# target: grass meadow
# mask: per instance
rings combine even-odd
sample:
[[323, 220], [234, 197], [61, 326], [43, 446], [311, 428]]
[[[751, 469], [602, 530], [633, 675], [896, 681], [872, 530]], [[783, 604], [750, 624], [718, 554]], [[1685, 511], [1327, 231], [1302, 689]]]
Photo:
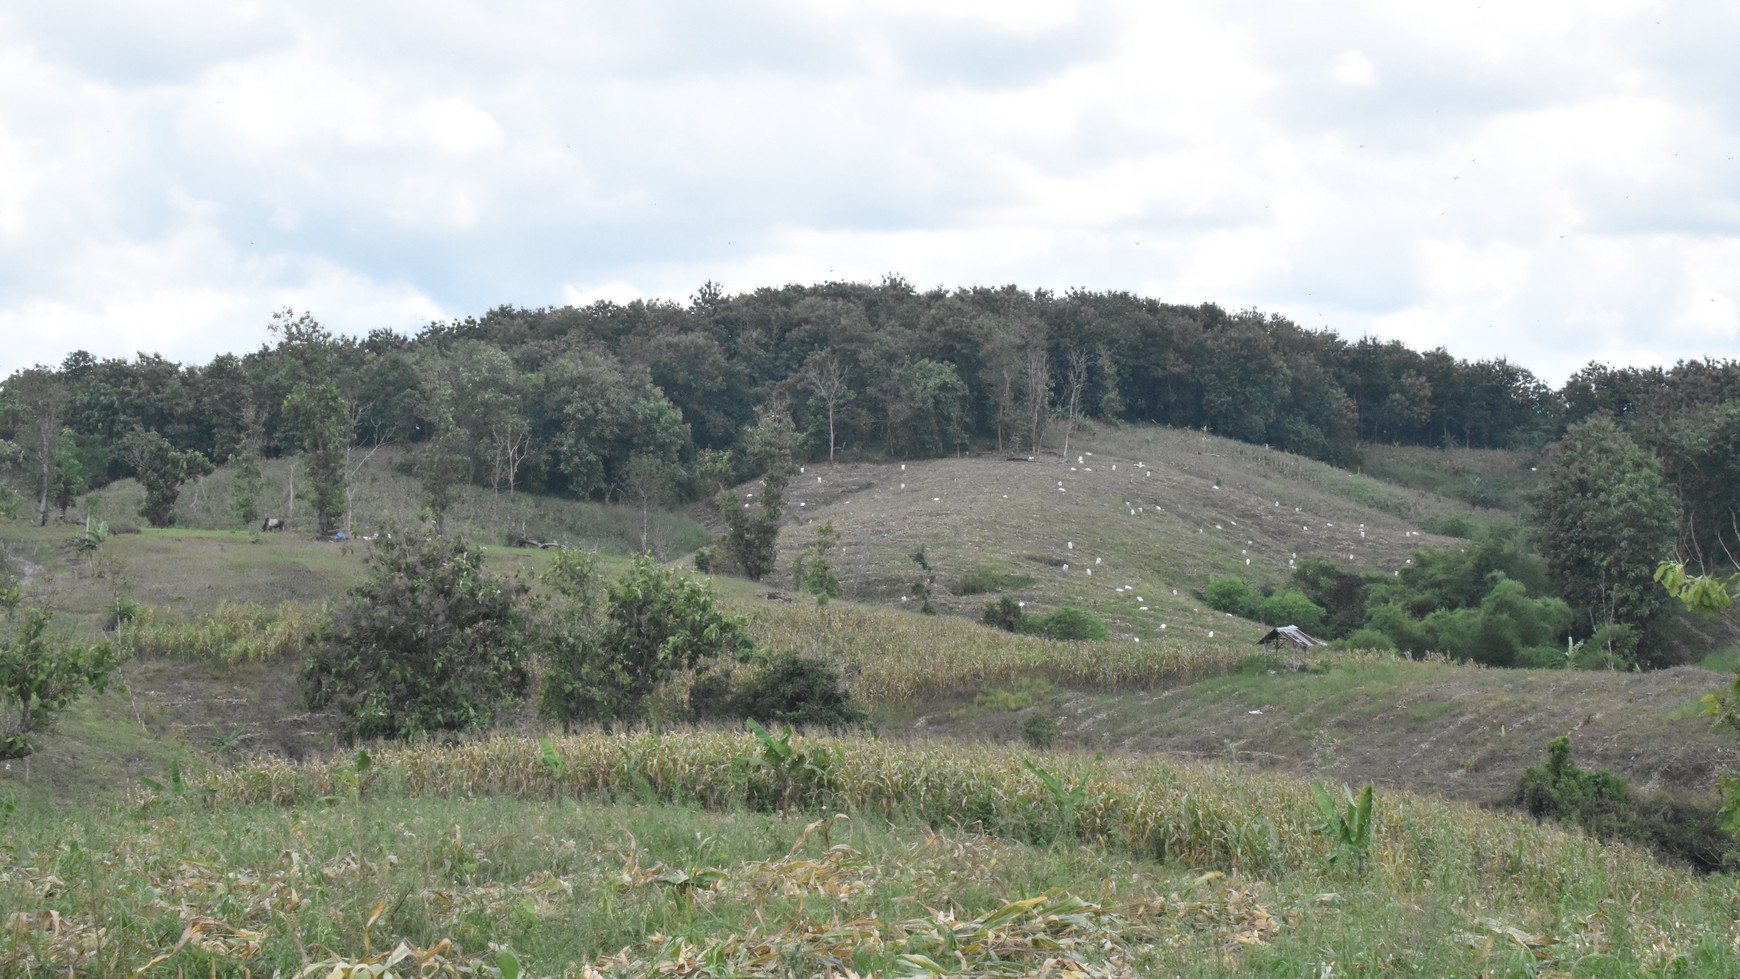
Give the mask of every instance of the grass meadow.
[[266, 760], [137, 793], [122, 807], [60, 820], [15, 819], [8, 827], [0, 906], [15, 908], [0, 936], [0, 970], [9, 975], [382, 975], [568, 976], [1015, 975], [1736, 975], [1733, 883], [1664, 868], [1641, 853], [1457, 804], [1380, 792], [1370, 842], [1356, 853], [1337, 848], [1303, 783], [1218, 765], [823, 738], [786, 741], [781, 755], [747, 735], [638, 733], [379, 748], [370, 755], [306, 766]]

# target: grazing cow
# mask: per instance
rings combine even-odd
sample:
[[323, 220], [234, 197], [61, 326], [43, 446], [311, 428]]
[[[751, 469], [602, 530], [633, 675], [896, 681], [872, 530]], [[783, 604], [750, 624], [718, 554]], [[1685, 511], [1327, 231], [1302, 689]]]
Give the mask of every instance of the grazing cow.
[[284, 519], [273, 517], [267, 517], [263, 523], [261, 528], [262, 532], [283, 531], [287, 528]]

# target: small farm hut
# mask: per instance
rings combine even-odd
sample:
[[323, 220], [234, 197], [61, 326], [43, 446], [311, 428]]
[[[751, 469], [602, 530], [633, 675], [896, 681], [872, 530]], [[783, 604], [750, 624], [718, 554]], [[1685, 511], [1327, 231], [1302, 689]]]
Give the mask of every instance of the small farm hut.
[[1306, 650], [1323, 642], [1310, 636], [1294, 624], [1275, 628], [1258, 641], [1258, 645], [1266, 646], [1274, 651], [1284, 647], [1291, 649]]

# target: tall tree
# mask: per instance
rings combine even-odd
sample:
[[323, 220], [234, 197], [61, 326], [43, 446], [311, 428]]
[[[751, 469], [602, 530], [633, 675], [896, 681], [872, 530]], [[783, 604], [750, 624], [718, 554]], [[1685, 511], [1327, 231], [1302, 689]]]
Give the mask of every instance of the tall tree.
[[836, 420], [838, 411], [854, 397], [847, 370], [838, 355], [832, 351], [817, 350], [810, 355], [798, 375], [800, 382], [810, 389], [821, 403], [826, 414], [828, 439], [828, 461], [834, 462], [836, 445]]
[[284, 415], [299, 435], [307, 471], [307, 482], [301, 495], [315, 511], [319, 535], [329, 536], [336, 528], [345, 508], [345, 477], [346, 455], [352, 441], [348, 409], [335, 383], [327, 381], [316, 384], [299, 383], [283, 404]]
[[156, 527], [171, 527], [175, 521], [175, 508], [182, 482], [213, 472], [210, 462], [197, 452], [178, 450], [162, 435], [153, 431], [136, 430], [124, 441], [124, 456], [134, 468], [138, 479], [145, 489], [146, 496], [139, 509], [139, 514]]
[[1611, 624], [1645, 630], [1665, 604], [1668, 596], [1654, 585], [1652, 577], [1660, 562], [1671, 556], [1675, 529], [1675, 503], [1662, 482], [1657, 463], [1606, 415], [1598, 415], [1570, 430], [1545, 467], [1545, 481], [1530, 498], [1532, 530], [1566, 599], [1580, 614], [1589, 631]]
[[1023, 401], [1025, 405], [1029, 450], [1036, 454], [1041, 450], [1050, 405], [1052, 363], [1042, 325], [1034, 322], [1024, 340], [1025, 353]]
[[1061, 452], [1067, 460], [1069, 452], [1069, 444], [1082, 408], [1082, 401], [1086, 388], [1092, 356], [1078, 344], [1071, 344], [1065, 349], [1063, 387], [1063, 406], [1065, 417], [1065, 425]]
[[740, 502], [735, 494], [726, 494], [722, 509], [728, 530], [723, 543], [725, 551], [743, 574], [753, 580], [759, 580], [774, 570], [777, 557], [777, 541], [785, 494], [796, 471], [794, 454], [801, 440], [791, 420], [789, 407], [782, 399], [773, 399], [757, 408], [757, 424], [748, 435], [748, 457], [761, 474], [759, 503]]
[[57, 468], [63, 456], [59, 451], [64, 419], [68, 411], [70, 400], [68, 389], [54, 371], [39, 367], [18, 372], [5, 383], [0, 404], [15, 435], [13, 441], [36, 488], [38, 525], [45, 526], [51, 506]]

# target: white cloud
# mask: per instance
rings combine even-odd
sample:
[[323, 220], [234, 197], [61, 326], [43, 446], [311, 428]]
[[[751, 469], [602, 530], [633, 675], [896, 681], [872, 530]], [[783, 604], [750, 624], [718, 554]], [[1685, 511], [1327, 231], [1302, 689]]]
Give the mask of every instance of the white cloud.
[[0, 16], [0, 327], [32, 341], [0, 348], [0, 372], [81, 346], [113, 356], [141, 346], [194, 358], [255, 345], [271, 310], [291, 304], [335, 325], [412, 327], [442, 315], [602, 298], [683, 298], [709, 278], [732, 289], [898, 273], [922, 287], [984, 284], [1141, 290], [1171, 301], [1252, 305], [1354, 338], [1367, 331], [1467, 357], [1508, 355], [1556, 383], [1591, 356], [1650, 362], [1733, 353], [1740, 314], [1740, 66], [1718, 43], [1740, 26], [1740, 13], [1620, 2], [1404, 7], [1367, 0], [1230, 8], [1208, 4], [759, 0], [742, 5], [494, 5], [449, 0], [410, 8], [317, 2], [293, 8], [179, 3], [177, 7], [15, 5]]
[[1345, 51], [1338, 57], [1331, 71], [1331, 75], [1336, 82], [1342, 85], [1358, 87], [1371, 87], [1378, 83], [1377, 71], [1372, 62], [1363, 54], [1357, 51]]

